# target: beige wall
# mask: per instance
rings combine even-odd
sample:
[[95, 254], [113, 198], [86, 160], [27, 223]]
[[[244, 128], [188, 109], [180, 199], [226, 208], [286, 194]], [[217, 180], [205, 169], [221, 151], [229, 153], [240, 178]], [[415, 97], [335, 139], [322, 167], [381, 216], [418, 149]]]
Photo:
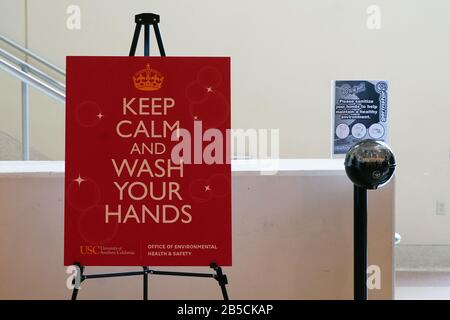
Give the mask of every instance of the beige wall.
[[[391, 144], [398, 158], [397, 185], [397, 231], [403, 235], [403, 243], [450, 244], [450, 166], [449, 157], [450, 135], [450, 110], [446, 103], [450, 98], [448, 83], [450, 67], [450, 45], [445, 36], [450, 30], [450, 2], [446, 0], [395, 0], [293, 0], [211, 1], [207, 0], [185, 1], [144, 0], [124, 1], [90, 0], [34, 0], [22, 1], [0, 0], [0, 32], [23, 42], [24, 30], [24, 3], [27, 3], [27, 36], [29, 48], [63, 67], [65, 55], [127, 55], [131, 40], [134, 14], [153, 11], [162, 15], [161, 29], [167, 53], [171, 55], [228, 55], [232, 57], [233, 127], [280, 128], [281, 158], [317, 158], [330, 156], [330, 79], [388, 79], [391, 85], [390, 104], [390, 128]], [[62, 106], [46, 97], [33, 93], [31, 98], [32, 146], [52, 159], [62, 159], [64, 155], [64, 111]], [[0, 72], [1, 104], [0, 130], [18, 137], [20, 120], [17, 96], [17, 84]], [[81, 30], [67, 30], [66, 25], [66, 7], [75, 3], [81, 7]], [[367, 30], [367, 6], [375, 3], [381, 7], [381, 30]], [[448, 213], [444, 216], [436, 216], [436, 200], [445, 201]]]
[[[306, 170], [307, 164], [299, 160], [295, 166], [291, 164], [289, 170], [280, 170], [277, 175], [263, 176], [258, 172], [245, 169], [233, 173], [233, 266], [225, 268], [230, 283], [228, 287], [231, 299], [353, 299], [353, 293], [353, 213], [352, 186], [341, 166], [339, 170], [322, 169]], [[4, 168], [0, 167], [0, 299], [67, 299], [71, 292], [66, 288], [67, 271], [63, 264], [63, 164], [48, 164], [48, 172], [19, 174], [2, 172]], [[379, 191], [369, 193], [369, 264], [379, 266], [381, 271], [381, 289], [369, 291], [369, 299], [391, 299], [393, 295], [393, 213], [394, 181]], [[150, 276], [149, 289], [151, 299], [221, 299], [220, 290], [213, 279], [175, 278], [160, 276]], [[82, 284], [80, 299], [141, 299], [141, 279], [137, 277], [125, 278], [90, 280]], [[135, 268], [87, 267], [87, 274], [139, 269]], [[208, 272], [207, 268], [181, 268], [187, 271]], [[21, 195], [21, 201], [15, 201], [17, 193]], [[33, 170], [32, 166], [25, 166], [22, 171], [29, 169]], [[173, 270], [173, 268], [159, 268], [163, 270]]]

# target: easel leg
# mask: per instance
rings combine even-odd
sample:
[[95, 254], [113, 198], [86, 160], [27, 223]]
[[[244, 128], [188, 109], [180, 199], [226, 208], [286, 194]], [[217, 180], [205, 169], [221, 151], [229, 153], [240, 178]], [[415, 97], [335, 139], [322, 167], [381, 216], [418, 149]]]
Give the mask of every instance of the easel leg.
[[73, 264], [78, 267], [78, 271], [77, 275], [78, 279], [74, 278], [72, 282], [74, 286], [72, 293], [71, 301], [72, 300], [76, 300], [77, 298], [78, 293], [79, 289], [79, 286], [84, 279], [84, 274], [83, 276], [84, 268], [79, 262]]
[[150, 56], [150, 26], [149, 24], [145, 24], [144, 27], [144, 56]]
[[226, 284], [228, 284], [228, 281], [226, 275], [223, 274], [221, 267], [216, 264], [217, 263], [212, 263], [210, 266], [216, 273], [215, 277], [214, 277], [218, 282], [222, 292], [223, 297], [225, 301], [228, 301], [229, 299], [226, 287]]
[[75, 286], [72, 292], [71, 300], [76, 300], [77, 298], [78, 290]]
[[139, 23], [136, 23], [135, 29], [133, 37], [132, 42], [130, 49], [129, 56], [134, 56], [135, 54], [136, 49], [140, 33], [141, 26], [143, 26]]
[[152, 23], [154, 30], [158, 46], [160, 53], [160, 54], [162, 57], [166, 56], [165, 50], [163, 44], [160, 32], [158, 25], [158, 23]]
[[147, 270], [148, 272], [148, 268], [147, 266], [143, 266], [144, 271], [143, 278], [143, 300], [148, 300], [148, 275]]

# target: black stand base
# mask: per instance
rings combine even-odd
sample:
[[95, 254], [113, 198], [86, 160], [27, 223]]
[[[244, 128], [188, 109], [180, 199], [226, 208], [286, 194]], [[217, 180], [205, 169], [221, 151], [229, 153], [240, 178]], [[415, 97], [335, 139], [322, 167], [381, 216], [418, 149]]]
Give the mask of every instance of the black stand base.
[[[95, 274], [90, 274], [88, 275], [84, 274], [85, 267], [78, 263], [73, 264], [79, 268], [79, 284], [89, 279], [108, 278], [115, 277], [136, 276], [143, 275], [143, 300], [148, 300], [148, 275], [154, 275], [177, 276], [189, 277], [212, 278], [216, 280], [220, 287], [224, 300], [229, 300], [226, 286], [228, 283], [227, 276], [223, 274], [222, 268], [215, 263], [211, 263], [210, 266], [216, 273], [196, 273], [184, 272], [166, 271], [150, 270], [148, 267], [144, 266], [142, 271], [136, 271], [115, 273]], [[75, 284], [78, 282], [74, 279], [73, 283], [75, 286], [72, 292], [71, 300], [76, 300], [78, 295], [79, 288]]]
[[367, 268], [368, 264], [367, 241], [367, 190], [355, 185], [354, 188], [354, 300], [367, 300], [368, 296], [367, 291]]

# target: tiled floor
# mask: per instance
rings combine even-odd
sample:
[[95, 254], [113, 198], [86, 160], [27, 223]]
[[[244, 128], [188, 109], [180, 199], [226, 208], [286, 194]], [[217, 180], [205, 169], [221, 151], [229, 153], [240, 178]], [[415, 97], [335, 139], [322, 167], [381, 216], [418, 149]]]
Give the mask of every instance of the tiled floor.
[[450, 300], [450, 271], [436, 272], [412, 271], [397, 271], [396, 274], [395, 299], [400, 300]]

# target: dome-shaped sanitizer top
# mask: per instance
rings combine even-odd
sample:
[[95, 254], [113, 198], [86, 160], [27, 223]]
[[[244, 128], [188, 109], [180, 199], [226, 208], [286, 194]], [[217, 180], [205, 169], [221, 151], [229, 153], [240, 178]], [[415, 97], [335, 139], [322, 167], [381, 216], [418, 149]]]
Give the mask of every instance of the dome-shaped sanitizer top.
[[363, 140], [352, 147], [347, 153], [345, 159], [345, 164], [346, 172], [351, 181], [358, 186], [369, 189], [374, 189], [387, 183], [393, 175], [396, 164], [394, 154], [387, 144], [383, 142], [375, 140]]

